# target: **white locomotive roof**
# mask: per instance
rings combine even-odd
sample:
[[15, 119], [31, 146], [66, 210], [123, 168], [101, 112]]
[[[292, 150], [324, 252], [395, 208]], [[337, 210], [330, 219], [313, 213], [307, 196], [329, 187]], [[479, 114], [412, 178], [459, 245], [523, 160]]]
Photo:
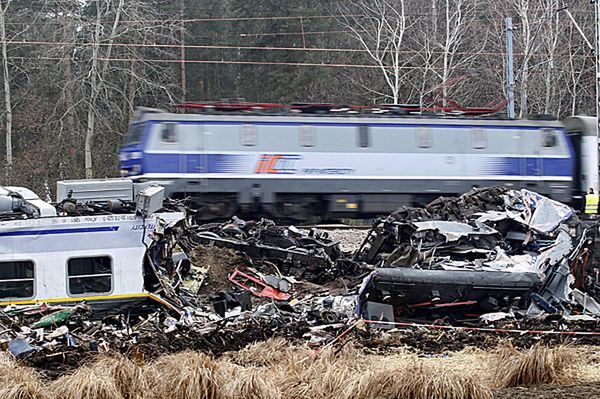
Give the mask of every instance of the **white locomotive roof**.
[[517, 119], [516, 120], [508, 119], [461, 117], [449, 117], [426, 116], [418, 117], [413, 116], [367, 115], [361, 116], [345, 114], [334, 115], [294, 114], [255, 114], [251, 113], [245, 114], [236, 113], [228, 114], [213, 114], [207, 113], [185, 114], [179, 114], [164, 112], [154, 112], [150, 113], [141, 113], [135, 122], [140, 122], [149, 120], [164, 121], [227, 121], [244, 123], [261, 122], [274, 122], [323, 123], [373, 124], [394, 124], [465, 125], [523, 126], [562, 127], [561, 121], [551, 120]]

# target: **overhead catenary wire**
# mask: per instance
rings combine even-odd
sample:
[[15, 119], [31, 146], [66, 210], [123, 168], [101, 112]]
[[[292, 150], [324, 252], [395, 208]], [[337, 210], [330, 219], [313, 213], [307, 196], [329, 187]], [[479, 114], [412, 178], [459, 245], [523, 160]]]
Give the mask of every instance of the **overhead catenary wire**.
[[[152, 63], [179, 64], [179, 63], [194, 64], [244, 65], [283, 66], [317, 67], [330, 68], [350, 68], [357, 69], [361, 68], [368, 69], [390, 69], [397, 68], [400, 70], [433, 70], [442, 71], [443, 67], [421, 66], [400, 66], [396, 67], [390, 66], [383, 66], [368, 64], [319, 63], [286, 62], [268, 61], [245, 61], [223, 60], [200, 60], [157, 59], [133, 58], [112, 58], [98, 57], [97, 60], [102, 61]], [[23, 60], [56, 61], [65, 62], [65, 57], [25, 57], [20, 56], [16, 57], [9, 57], [13, 60]], [[459, 71], [472, 72], [474, 68], [466, 66], [464, 67], [455, 67], [454, 70]], [[489, 70], [496, 71], [496, 68], [492, 67], [484, 68], [478, 66], [477, 70]], [[567, 70], [554, 68], [560, 71], [569, 71]]]
[[[257, 46], [212, 45], [178, 44], [135, 43], [103, 43], [81, 42], [42, 41], [20, 40], [13, 40], [1, 41], [0, 39], [0, 44], [16, 45], [64, 46], [104, 46], [142, 48], [170, 48], [178, 50], [182, 48], [189, 49], [224, 50], [286, 51], [301, 52], [331, 52], [365, 53], [369, 51], [374, 51], [373, 49], [345, 48], [300, 47]], [[481, 51], [483, 52], [451, 52], [455, 55], [483, 55], [504, 56], [504, 52]], [[589, 55], [583, 54], [561, 55], [555, 56], [555, 58], [564, 57], [595, 57], [590, 53]], [[416, 49], [409, 50], [400, 50], [396, 53], [407, 54], [413, 54], [421, 52]], [[443, 55], [443, 51], [433, 51], [429, 53]], [[543, 53], [528, 54], [534, 56], [538, 55], [543, 56]], [[525, 53], [513, 53], [518, 56], [523, 56]]]
[[[184, 60], [174, 59], [153, 59], [141, 58], [137, 59], [133, 58], [112, 58], [98, 57], [97, 61], [132, 62], [167, 63], [216, 64], [258, 65], [302, 66], [317, 67], [333, 67], [338, 68], [342, 67], [349, 68], [358, 68], [381, 69], [382, 66], [365, 64], [322, 63], [294, 62], [260, 61], [246, 61], [224, 60], [206, 60], [188, 59]], [[37, 60], [64, 61], [65, 57], [24, 57], [18, 56], [16, 57], [9, 57], [14, 60]], [[403, 70], [420, 70], [424, 67], [408, 66], [397, 66], [399, 67], [386, 66], [382, 67], [386, 69], [397, 68]], [[458, 70], [472, 70], [466, 66], [465, 68], [454, 68]], [[444, 68], [428, 67], [431, 70], [441, 70]]]

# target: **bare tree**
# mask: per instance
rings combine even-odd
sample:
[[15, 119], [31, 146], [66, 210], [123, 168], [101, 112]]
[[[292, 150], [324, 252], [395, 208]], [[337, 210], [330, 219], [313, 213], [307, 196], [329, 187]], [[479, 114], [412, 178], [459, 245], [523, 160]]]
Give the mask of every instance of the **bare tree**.
[[91, 95], [89, 101], [87, 115], [87, 127], [85, 141], [85, 174], [86, 178], [93, 178], [92, 141], [95, 132], [96, 122], [96, 109], [98, 96], [103, 87], [110, 61], [114, 42], [116, 37], [124, 4], [124, 0], [119, 0], [114, 11], [114, 19], [105, 52], [102, 68], [99, 70], [98, 59], [100, 54], [102, 19], [103, 14], [100, 8], [101, 4], [105, 6], [105, 13], [108, 13], [111, 5], [109, 1], [105, 2], [96, 1], [96, 17], [92, 51], [92, 63], [90, 71], [90, 77]]
[[[157, 0], [90, 0], [83, 2], [66, 2], [58, 4], [55, 14], [63, 26], [59, 47], [47, 50], [61, 54], [64, 81], [57, 82], [63, 96], [55, 104], [55, 114], [51, 121], [69, 148], [67, 152], [59, 151], [59, 168], [72, 177], [76, 177], [82, 165], [87, 178], [99, 175], [111, 175], [117, 170], [117, 148], [133, 110], [136, 99], [142, 99], [144, 105], [155, 106], [173, 103], [178, 91], [176, 55], [179, 51], [180, 24], [168, 19], [161, 8], [163, 3]], [[83, 133], [78, 132], [76, 126], [82, 126]], [[65, 134], [73, 129], [74, 134]]]
[[350, 0], [339, 4], [340, 22], [350, 30], [351, 34], [365, 51], [369, 58], [378, 68], [384, 80], [389, 91], [388, 93], [376, 93], [392, 99], [393, 103], [398, 103], [404, 73], [403, 68], [407, 61], [401, 52], [405, 32], [407, 28], [404, 0]]
[[430, 12], [419, 18], [418, 25], [410, 34], [416, 38], [411, 46], [419, 61], [417, 65], [422, 69], [422, 76], [416, 83], [422, 86], [419, 95], [419, 102], [423, 107], [426, 98], [433, 98], [434, 92], [440, 92], [443, 107], [447, 105], [448, 94], [451, 87], [455, 90], [469, 81], [460, 78], [471, 74], [470, 69], [485, 48], [487, 35], [474, 27], [477, 18], [476, 7], [476, 2], [472, 0], [431, 0], [428, 4]]
[[11, 172], [13, 160], [12, 141], [12, 125], [13, 119], [11, 89], [11, 76], [9, 68], [8, 51], [7, 53], [8, 42], [8, 38], [6, 30], [6, 14], [11, 4], [11, 0], [7, 0], [4, 4], [0, 2], [0, 39], [2, 43], [1, 47], [4, 88], [5, 126], [6, 146], [6, 178], [9, 179]]

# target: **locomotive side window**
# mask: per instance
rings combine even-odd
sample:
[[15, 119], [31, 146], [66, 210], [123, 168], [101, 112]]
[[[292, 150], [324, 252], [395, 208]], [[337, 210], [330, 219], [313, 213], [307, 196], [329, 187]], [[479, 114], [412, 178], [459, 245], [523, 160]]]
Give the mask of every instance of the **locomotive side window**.
[[247, 146], [253, 146], [257, 145], [257, 136], [256, 127], [253, 125], [242, 125], [240, 128], [240, 140], [242, 145]]
[[125, 144], [136, 144], [140, 143], [143, 133], [145, 125], [143, 124], [135, 124], [130, 126], [125, 140]]
[[299, 141], [301, 146], [307, 147], [311, 147], [315, 146], [316, 142], [315, 132], [313, 126], [306, 125], [304, 126], [300, 126], [299, 129]]
[[471, 140], [472, 148], [477, 149], [483, 149], [487, 148], [487, 139], [486, 130], [482, 128], [471, 128]]
[[68, 260], [67, 264], [68, 274], [68, 292], [72, 295], [78, 295], [92, 293], [109, 293], [112, 289], [112, 261], [110, 257], [106, 256], [99, 256], [95, 257], [73, 258]]
[[550, 128], [546, 128], [542, 129], [542, 147], [548, 148], [557, 146], [558, 142], [558, 140], [557, 135], [555, 130]]
[[10, 261], [8, 262], [0, 262], [0, 298], [30, 298], [34, 296], [34, 263], [31, 261]]
[[358, 143], [360, 147], [369, 147], [372, 145], [371, 140], [369, 127], [366, 125], [360, 125], [358, 129]]
[[161, 124], [161, 138], [163, 142], [168, 143], [176, 143], [177, 141], [177, 137], [176, 124], [174, 123], [163, 123], [165, 124]]
[[420, 148], [431, 148], [433, 144], [433, 142], [432, 131], [430, 127], [419, 127], [416, 132], [416, 136], [417, 146]]

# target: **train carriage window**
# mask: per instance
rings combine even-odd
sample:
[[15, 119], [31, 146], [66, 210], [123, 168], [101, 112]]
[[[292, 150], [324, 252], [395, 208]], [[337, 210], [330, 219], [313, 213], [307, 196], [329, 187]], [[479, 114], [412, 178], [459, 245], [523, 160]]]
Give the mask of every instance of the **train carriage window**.
[[542, 147], [548, 148], [557, 146], [558, 142], [557, 134], [555, 130], [555, 129], [548, 128], [544, 128], [543, 130], [542, 128]]
[[369, 126], [365, 125], [361, 125], [358, 129], [358, 143], [360, 147], [369, 147], [372, 145]]
[[420, 148], [431, 148], [433, 144], [433, 142], [432, 131], [430, 127], [419, 127], [416, 132], [416, 136], [417, 146]]
[[306, 125], [304, 126], [300, 126], [299, 131], [299, 141], [301, 146], [307, 147], [311, 147], [315, 146], [316, 142], [315, 132], [313, 126]]
[[240, 136], [241, 144], [245, 146], [253, 146], [257, 145], [257, 135], [256, 126], [247, 124], [240, 127]]
[[112, 259], [107, 256], [92, 257], [72, 258], [67, 261], [68, 277], [68, 292], [72, 295], [77, 295], [93, 293], [108, 293], [112, 291]]
[[487, 148], [487, 139], [486, 130], [482, 128], [471, 128], [471, 140], [472, 148], [477, 149], [483, 149]]
[[0, 262], [0, 298], [32, 298], [34, 295], [34, 263], [31, 261], [10, 261], [8, 262]]
[[174, 123], [165, 123], [161, 124], [161, 137], [163, 142], [168, 143], [177, 143], [178, 139], [177, 138], [177, 128], [176, 130], [177, 125]]

